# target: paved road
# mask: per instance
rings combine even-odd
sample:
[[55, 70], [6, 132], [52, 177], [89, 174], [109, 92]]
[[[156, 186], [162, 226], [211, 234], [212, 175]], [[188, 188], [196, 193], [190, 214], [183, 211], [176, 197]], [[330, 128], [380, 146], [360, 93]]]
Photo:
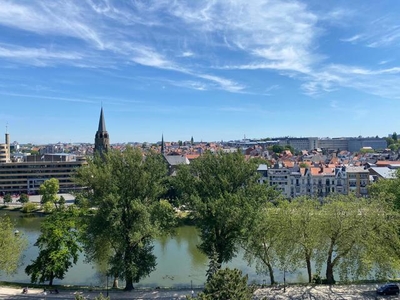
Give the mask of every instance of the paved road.
[[[186, 299], [186, 295], [191, 295], [192, 290], [149, 290], [147, 291], [133, 291], [129, 292], [119, 291], [109, 291], [109, 295], [111, 300], [118, 299], [133, 299], [137, 300], [141, 299], [143, 300], [148, 299], [169, 300], [182, 299]], [[23, 294], [19, 291], [10, 295], [9, 289], [6, 294], [4, 291], [2, 294], [2, 290], [0, 287], [0, 299], [39, 299], [43, 300], [52, 299], [75, 299], [76, 294], [80, 294], [87, 299], [93, 299], [100, 294], [97, 292], [79, 292], [60, 290], [59, 294], [54, 294], [46, 293], [46, 296], [42, 291], [36, 290], [29, 290], [27, 295]], [[106, 296], [106, 291], [103, 291], [103, 295]], [[199, 291], [195, 290], [194, 292], [195, 294]]]
[[[399, 296], [377, 296], [375, 292], [377, 284], [366, 284], [362, 285], [336, 285], [332, 286], [322, 285], [294, 286], [290, 286], [283, 290], [283, 288], [273, 288], [269, 287], [255, 291], [253, 300], [287, 300], [302, 299], [323, 300], [327, 299], [332, 300], [357, 300], [368, 299], [372, 300], [383, 299], [399, 299]], [[192, 290], [186, 289], [181, 290], [149, 290], [145, 291], [135, 290], [130, 292], [116, 291], [109, 291], [109, 295], [111, 300], [121, 299], [150, 300], [148, 299], [169, 300], [185, 299], [187, 295], [191, 295]], [[50, 294], [44, 295], [42, 290], [30, 290], [27, 295], [22, 295], [20, 290], [0, 288], [0, 299], [36, 299], [40, 300], [55, 299], [75, 299], [76, 294], [80, 293], [87, 299], [94, 299], [100, 292], [86, 292], [62, 291], [58, 294]], [[195, 295], [201, 290], [194, 290]], [[102, 295], [107, 295], [105, 290]]]

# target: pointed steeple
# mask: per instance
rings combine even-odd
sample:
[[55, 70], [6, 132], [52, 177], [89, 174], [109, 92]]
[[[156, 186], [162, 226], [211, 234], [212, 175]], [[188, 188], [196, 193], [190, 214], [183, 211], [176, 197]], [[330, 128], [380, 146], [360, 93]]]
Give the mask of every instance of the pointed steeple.
[[107, 131], [106, 130], [105, 121], [103, 111], [103, 107], [101, 107], [101, 110], [99, 122], [98, 131], [103, 132]]
[[103, 106], [101, 109], [98, 130], [96, 133], [95, 138], [95, 146], [94, 151], [100, 154], [104, 154], [103, 153], [108, 151], [110, 147], [109, 138], [109, 137], [108, 133], [106, 129], [104, 115], [103, 110]]

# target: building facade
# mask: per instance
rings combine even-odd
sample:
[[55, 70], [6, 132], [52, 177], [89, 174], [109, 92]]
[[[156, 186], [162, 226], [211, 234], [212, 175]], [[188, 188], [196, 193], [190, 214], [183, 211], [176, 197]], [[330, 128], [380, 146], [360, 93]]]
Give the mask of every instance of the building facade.
[[77, 169], [87, 162], [83, 158], [75, 161], [65, 162], [58, 161], [58, 162], [45, 161], [29, 162], [23, 162], [9, 163], [0, 165], [0, 194], [18, 194], [22, 193], [33, 194], [37, 194], [41, 184], [48, 179], [55, 178], [59, 180], [60, 192], [72, 192], [80, 189], [80, 187], [76, 185], [73, 179], [73, 175]]
[[[284, 197], [291, 198], [302, 196], [309, 196], [321, 198], [327, 197], [328, 195], [337, 193], [342, 194], [347, 194], [351, 191], [355, 192], [357, 196], [366, 196], [366, 187], [368, 183], [368, 170], [363, 170], [356, 168], [342, 166], [326, 165], [313, 166], [306, 168], [301, 168], [296, 165], [291, 168], [287, 168], [279, 164], [275, 164], [274, 167], [269, 168], [265, 165], [260, 165], [258, 171], [261, 175], [260, 183], [265, 182], [270, 186], [274, 186], [276, 190], [281, 192]], [[353, 174], [356, 174], [354, 178]]]

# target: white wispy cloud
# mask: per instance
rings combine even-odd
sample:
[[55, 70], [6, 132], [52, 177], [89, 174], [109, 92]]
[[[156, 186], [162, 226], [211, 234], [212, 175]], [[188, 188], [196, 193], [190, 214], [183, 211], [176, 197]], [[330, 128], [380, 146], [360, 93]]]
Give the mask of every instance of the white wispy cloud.
[[397, 83], [400, 79], [400, 67], [394, 67], [390, 68], [373, 70], [355, 66], [333, 64], [324, 68], [324, 71], [316, 72], [310, 80], [302, 85], [303, 90], [310, 95], [320, 94], [322, 92], [328, 92], [341, 87], [356, 89], [360, 91], [383, 97], [392, 98], [400, 98], [400, 87]]
[[[151, 74], [156, 81], [158, 77], [170, 78], [169, 84], [197, 90], [222, 90], [234, 93], [253, 93], [257, 90], [270, 91], [269, 87], [254, 89], [251, 80], [244, 82], [243, 77], [235, 77], [235, 70], [246, 70], [250, 72], [264, 69], [299, 81], [303, 90], [310, 95], [333, 91], [340, 87], [363, 88], [370, 93], [394, 96], [397, 91], [396, 86], [384, 92], [385, 88], [397, 78], [400, 71], [399, 67], [374, 69], [370, 67], [329, 63], [329, 56], [319, 48], [319, 40], [331, 26], [338, 26], [343, 20], [356, 17], [354, 10], [341, 7], [330, 7], [322, 11], [312, 10], [312, 6], [305, 1], [261, 0], [206, 0], [202, 1], [166, 0], [151, 1], [77, 0], [55, 2], [42, 0], [21, 2], [4, 0], [0, 6], [0, 25], [24, 32], [36, 37], [29, 45], [22, 41], [18, 44], [0, 39], [0, 60], [42, 67], [63, 64], [84, 68], [121, 69], [132, 66], [130, 74], [134, 74], [138, 65], [155, 71]], [[377, 48], [395, 44], [400, 41], [400, 26], [392, 15], [369, 22], [365, 29], [358, 27], [352, 31], [358, 34], [341, 39], [342, 42], [362, 44]], [[173, 79], [168, 77], [174, 72], [179, 73]], [[368, 87], [373, 82], [380, 87]]]
[[210, 43], [217, 44], [222, 44], [233, 50], [240, 52], [249, 59], [249, 63], [245, 64], [241, 61], [229, 61], [221, 68], [232, 69], [264, 69], [289, 70], [305, 72], [309, 72], [311, 65], [321, 58], [312, 51], [313, 43], [318, 35], [317, 16], [310, 12], [304, 4], [296, 1], [287, 2], [259, 0], [249, 1], [240, 0], [238, 1], [203, 1], [191, 6], [182, 1], [175, 1], [171, 8], [172, 13], [183, 21], [192, 30], [199, 32], [207, 37]]
[[20, 93], [8, 92], [0, 91], [0, 94], [3, 95], [14, 97], [25, 98], [30, 98], [46, 100], [53, 100], [69, 102], [86, 103], [98, 103], [98, 101], [91, 100], [87, 99], [77, 98], [71, 98], [52, 96], [41, 95], [25, 94]]
[[363, 38], [363, 35], [359, 34], [357, 34], [352, 36], [348, 38], [339, 39], [344, 42], [348, 42], [352, 43], [358, 41]]
[[39, 66], [45, 66], [54, 62], [58, 63], [64, 61], [75, 61], [84, 59], [82, 53], [75, 52], [71, 51], [57, 51], [49, 50], [45, 48], [30, 48], [4, 44], [0, 44], [0, 58], [5, 58], [20, 61], [22, 61], [27, 64], [31, 64]]
[[88, 21], [88, 15], [85, 15], [83, 10], [74, 2], [69, 1], [65, 2], [56, 2], [40, 1], [19, 3], [19, 2], [5, 0], [0, 7], [0, 24], [18, 29], [32, 32], [43, 35], [60, 35], [77, 38], [90, 43], [100, 49], [103, 49], [105, 44], [102, 39], [101, 34], [96, 30], [85, 23]]

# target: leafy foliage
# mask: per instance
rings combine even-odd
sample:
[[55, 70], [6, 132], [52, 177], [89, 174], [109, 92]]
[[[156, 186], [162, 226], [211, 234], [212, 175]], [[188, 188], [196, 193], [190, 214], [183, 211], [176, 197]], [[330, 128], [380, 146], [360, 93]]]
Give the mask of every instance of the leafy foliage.
[[29, 196], [27, 194], [23, 193], [22, 193], [19, 198], [18, 201], [19, 202], [23, 204], [29, 202]]
[[8, 203], [12, 202], [12, 198], [10, 194], [5, 194], [3, 199], [4, 203]]
[[198, 247], [211, 259], [217, 253], [218, 257], [217, 262], [221, 264], [230, 261], [236, 254], [239, 241], [242, 237], [244, 224], [251, 218], [253, 213], [261, 204], [277, 197], [278, 193], [257, 182], [259, 175], [256, 171], [258, 165], [250, 161], [246, 161], [244, 156], [239, 152], [227, 154], [221, 152], [213, 154], [209, 152], [196, 159], [190, 166], [182, 166], [178, 172], [177, 179], [180, 183], [181, 193], [192, 209], [200, 229], [201, 243]]
[[368, 186], [368, 191], [371, 196], [377, 198], [386, 199], [386, 201], [393, 205], [394, 209], [400, 210], [400, 170], [397, 170], [395, 174], [394, 178], [388, 179], [382, 179]]
[[205, 285], [204, 291], [198, 295], [197, 299], [206, 300], [224, 300], [228, 299], [233, 300], [242, 300], [251, 299], [253, 291], [247, 284], [248, 276], [242, 276], [242, 272], [237, 269], [233, 269], [225, 268], [227, 269], [222, 269], [215, 273], [211, 278]]
[[27, 245], [27, 241], [25, 237], [20, 233], [16, 233], [14, 225], [11, 220], [7, 215], [5, 215], [0, 217], [0, 247], [1, 251], [0, 260], [0, 271], [2, 271], [8, 275], [12, 275], [17, 269], [20, 263], [21, 256]]
[[54, 178], [52, 178], [47, 180], [42, 184], [41, 184], [39, 189], [39, 193], [41, 196], [41, 204], [44, 204], [48, 202], [52, 203], [56, 203], [57, 201], [57, 194], [59, 190], [59, 183], [58, 179]]
[[80, 203], [84, 197], [96, 209], [87, 214], [83, 230], [84, 242], [87, 259], [96, 261], [105, 260], [108, 267], [108, 274], [125, 280], [125, 290], [133, 290], [133, 283], [148, 275], [156, 268], [156, 258], [153, 253], [153, 239], [162, 233], [169, 233], [175, 221], [173, 207], [166, 201], [161, 201], [160, 197], [165, 191], [165, 187], [162, 183], [167, 175], [166, 164], [161, 155], [149, 151], [144, 158], [140, 149], [135, 149], [128, 147], [124, 152], [110, 151], [102, 157], [98, 156], [86, 166], [79, 169], [76, 180], [81, 184], [89, 188], [85, 195], [81, 196]]
[[326, 283], [335, 283], [334, 272], [338, 273], [341, 280], [352, 280], [375, 277], [381, 279], [393, 276], [400, 267], [399, 251], [400, 241], [398, 234], [400, 216], [398, 212], [392, 210], [390, 204], [379, 198], [369, 199], [357, 198], [353, 195], [346, 196], [337, 194], [326, 198], [322, 205], [318, 200], [306, 197], [296, 198], [292, 202], [284, 201], [260, 209], [254, 220], [247, 229], [245, 234], [247, 238], [243, 240], [243, 247], [246, 251], [245, 258], [251, 263], [255, 263], [258, 273], [266, 273], [270, 275], [271, 283], [275, 280], [273, 274], [275, 268], [291, 272], [301, 267], [306, 267], [308, 271], [308, 279], [311, 283], [313, 273], [311, 261], [316, 261], [316, 273], [320, 273], [323, 265], [325, 269]]
[[70, 267], [77, 262], [81, 248], [78, 242], [78, 233], [75, 227], [75, 223], [77, 216], [77, 212], [72, 206], [69, 209], [64, 211], [58, 210], [45, 218], [41, 225], [41, 234], [35, 244], [39, 249], [39, 253], [37, 258], [31, 264], [26, 267], [25, 271], [31, 278], [31, 282], [43, 283], [48, 280], [51, 287], [55, 278], [63, 279], [65, 274]]
[[36, 203], [28, 202], [24, 204], [23, 205], [21, 211], [24, 213], [29, 213], [34, 211], [38, 209], [38, 205]]

